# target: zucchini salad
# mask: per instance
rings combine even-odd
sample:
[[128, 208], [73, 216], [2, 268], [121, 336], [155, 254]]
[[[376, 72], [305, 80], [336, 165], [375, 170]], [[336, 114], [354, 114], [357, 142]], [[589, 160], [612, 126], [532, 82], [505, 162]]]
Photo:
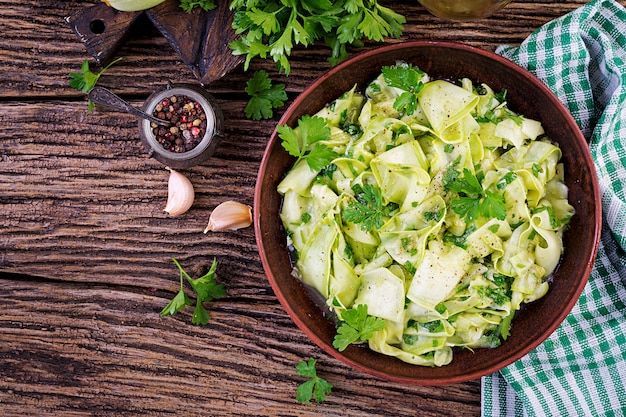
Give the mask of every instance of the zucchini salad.
[[333, 345], [341, 351], [351, 344], [367, 343], [370, 349], [415, 365], [444, 366], [453, 360], [453, 348], [495, 348], [508, 337], [515, 313], [524, 305], [544, 296], [563, 252], [562, 235], [575, 211], [568, 202], [560, 148], [547, 138], [540, 123], [516, 113], [507, 107], [506, 92], [495, 92], [486, 84], [475, 84], [468, 79], [450, 81], [433, 78], [411, 64], [399, 63], [381, 69], [380, 75], [362, 90], [353, 88], [314, 115], [303, 116], [295, 127], [278, 126], [278, 133], [284, 148], [297, 159], [276, 190], [284, 197], [280, 215], [294, 263], [294, 275], [326, 300], [326, 305], [337, 317], [338, 329]]

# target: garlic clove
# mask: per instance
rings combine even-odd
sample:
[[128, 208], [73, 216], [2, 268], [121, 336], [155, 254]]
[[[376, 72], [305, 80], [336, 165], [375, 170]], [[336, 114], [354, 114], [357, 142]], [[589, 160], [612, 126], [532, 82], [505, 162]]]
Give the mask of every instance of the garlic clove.
[[208, 224], [204, 232], [205, 234], [210, 231], [236, 230], [242, 228], [250, 226], [252, 223], [252, 211], [250, 206], [234, 201], [227, 201], [218, 205], [213, 211], [210, 216]]
[[181, 215], [190, 209], [193, 203], [195, 196], [193, 186], [189, 179], [181, 173], [169, 168], [170, 174], [168, 182], [168, 198], [164, 211], [173, 217]]

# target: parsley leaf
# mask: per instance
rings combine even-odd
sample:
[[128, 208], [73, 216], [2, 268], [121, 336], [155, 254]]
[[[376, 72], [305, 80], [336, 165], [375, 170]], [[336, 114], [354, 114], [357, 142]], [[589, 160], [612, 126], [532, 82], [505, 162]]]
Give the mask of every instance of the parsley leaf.
[[210, 269], [206, 274], [196, 279], [192, 279], [184, 270], [176, 259], [172, 259], [180, 271], [180, 289], [176, 295], [160, 313], [161, 316], [174, 315], [184, 309], [186, 305], [193, 305], [194, 303], [191, 298], [187, 296], [184, 290], [184, 282], [183, 277], [185, 278], [197, 295], [194, 312], [192, 319], [192, 324], [201, 324], [206, 325], [210, 319], [210, 315], [202, 303], [207, 302], [224, 297], [227, 293], [222, 284], [217, 284], [215, 280], [215, 273], [217, 266], [216, 260], [214, 260]]
[[368, 315], [368, 308], [366, 304], [360, 304], [353, 308], [346, 310], [342, 313], [342, 321], [333, 340], [333, 346], [340, 351], [344, 350], [351, 344], [364, 342], [370, 339], [376, 332], [384, 329], [386, 325], [386, 321], [381, 318]]
[[301, 403], [309, 404], [311, 399], [313, 398], [319, 403], [324, 401], [327, 394], [330, 394], [332, 389], [332, 384], [317, 375], [316, 366], [316, 360], [311, 357], [308, 361], [302, 360], [296, 367], [296, 373], [301, 376], [306, 377], [310, 379], [298, 386], [296, 392], [296, 400]]
[[425, 85], [422, 81], [425, 73], [415, 66], [409, 64], [405, 65], [387, 66], [382, 68], [382, 73], [386, 83], [392, 87], [398, 88], [405, 91], [401, 95], [396, 98], [393, 107], [400, 112], [404, 112], [408, 115], [412, 115], [417, 110], [417, 95]]
[[184, 291], [183, 286], [183, 281], [181, 275], [181, 284], [179, 292], [176, 295], [167, 305], [161, 312], [162, 316], [170, 315], [174, 315], [182, 310], [187, 305], [193, 305], [193, 301], [188, 297]]
[[360, 223], [362, 231], [378, 229], [384, 224], [384, 218], [390, 215], [394, 210], [398, 208], [397, 204], [393, 203], [383, 206], [381, 191], [379, 188], [367, 183], [362, 185], [358, 184], [354, 184], [352, 188], [355, 194], [355, 201], [351, 202], [342, 214], [343, 220], [354, 223]]
[[445, 189], [457, 193], [458, 197], [450, 202], [451, 209], [461, 217], [469, 222], [480, 217], [491, 218], [496, 218], [503, 221], [506, 217], [506, 206], [504, 196], [489, 190], [483, 190], [481, 183], [482, 177], [477, 177], [468, 169], [464, 167], [463, 175], [451, 165], [443, 175], [442, 180]]
[[460, 176], [460, 172], [452, 167], [451, 167], [443, 174], [442, 181], [445, 189], [453, 191], [460, 194], [473, 195], [481, 194], [483, 190], [478, 178], [467, 168], [463, 168], [463, 177]]
[[214, 0], [180, 0], [180, 5], [178, 6], [184, 10], [184, 11], [188, 13], [192, 12], [194, 8], [198, 7], [205, 11], [209, 11], [215, 9], [217, 6]]
[[487, 218], [495, 218], [503, 221], [506, 217], [506, 206], [504, 196], [485, 189], [485, 194], [480, 204], [480, 210], [482, 215]]
[[329, 163], [338, 157], [339, 155], [330, 148], [328, 146], [316, 143], [309, 153], [305, 157], [306, 161], [313, 170], [319, 171], [326, 167]]
[[330, 131], [326, 119], [316, 116], [304, 115], [298, 122], [298, 130], [292, 128], [286, 125], [278, 126], [277, 129], [283, 148], [291, 155], [299, 159], [305, 159], [310, 168], [316, 171], [320, 171], [332, 162], [339, 155], [330, 148], [318, 142], [329, 139], [330, 135]]
[[[86, 94], [94, 87], [102, 74], [113, 65], [123, 59], [120, 57], [110, 63], [97, 73], [93, 73], [90, 69], [88, 60], [86, 60], [82, 63], [80, 72], [69, 73], [69, 86]], [[91, 111], [94, 107], [94, 103], [90, 100], [88, 102], [88, 109]]]
[[284, 84], [280, 84], [272, 85], [272, 81], [269, 77], [267, 72], [263, 70], [259, 70], [254, 73], [252, 78], [247, 83], [245, 90], [251, 98], [245, 108], [245, 116], [253, 120], [269, 119], [273, 117], [273, 109], [284, 106], [287, 99], [287, 95]]

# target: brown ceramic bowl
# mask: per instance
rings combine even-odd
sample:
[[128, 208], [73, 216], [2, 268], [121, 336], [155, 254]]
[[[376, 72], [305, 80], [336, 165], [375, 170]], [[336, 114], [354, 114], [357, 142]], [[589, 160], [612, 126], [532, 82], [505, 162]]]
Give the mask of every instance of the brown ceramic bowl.
[[571, 115], [549, 89], [530, 73], [496, 54], [459, 44], [444, 42], [410, 42], [383, 47], [360, 54], [334, 68], [311, 85], [290, 106], [279, 123], [293, 126], [302, 115], [315, 113], [353, 85], [366, 86], [385, 65], [393, 65], [398, 59], [412, 63], [433, 76], [451, 79], [467, 77], [476, 82], [485, 82], [496, 91], [507, 89], [510, 108], [541, 122], [550, 138], [559, 143], [562, 150], [570, 203], [575, 207], [576, 213], [564, 238], [565, 251], [549, 291], [542, 299], [528, 305], [514, 320], [509, 338], [495, 349], [456, 350], [452, 362], [444, 367], [419, 367], [375, 352], [364, 346], [351, 345], [341, 353], [333, 348], [332, 343], [336, 330], [335, 325], [324, 316], [303, 285], [290, 274], [292, 269], [279, 214], [281, 199], [275, 188], [294, 161], [283, 149], [275, 131], [270, 140], [259, 170], [254, 201], [254, 223], [257, 242], [265, 272], [279, 301], [299, 328], [318, 345], [334, 357], [358, 370], [395, 382], [428, 385], [439, 385], [472, 380], [499, 370], [524, 356], [545, 340], [562, 322], [576, 303], [587, 281], [596, 255], [601, 227], [601, 209], [598, 185], [592, 160], [585, 140]]

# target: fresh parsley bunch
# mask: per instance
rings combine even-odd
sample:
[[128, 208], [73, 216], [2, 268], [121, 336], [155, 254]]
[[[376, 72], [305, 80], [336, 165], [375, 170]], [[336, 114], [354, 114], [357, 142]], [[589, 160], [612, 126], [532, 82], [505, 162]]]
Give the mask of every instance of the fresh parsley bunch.
[[330, 64], [335, 64], [347, 58], [347, 45], [358, 45], [365, 39], [382, 42], [386, 36], [398, 37], [402, 34], [405, 18], [391, 9], [380, 5], [377, 0], [232, 0], [230, 7], [235, 13], [232, 26], [241, 38], [230, 43], [234, 55], [245, 55], [244, 69], [248, 68], [253, 57], [272, 58], [279, 70], [288, 75], [290, 71], [289, 57], [295, 45], [301, 45], [305, 47], [317, 40], [322, 40], [331, 48]]

